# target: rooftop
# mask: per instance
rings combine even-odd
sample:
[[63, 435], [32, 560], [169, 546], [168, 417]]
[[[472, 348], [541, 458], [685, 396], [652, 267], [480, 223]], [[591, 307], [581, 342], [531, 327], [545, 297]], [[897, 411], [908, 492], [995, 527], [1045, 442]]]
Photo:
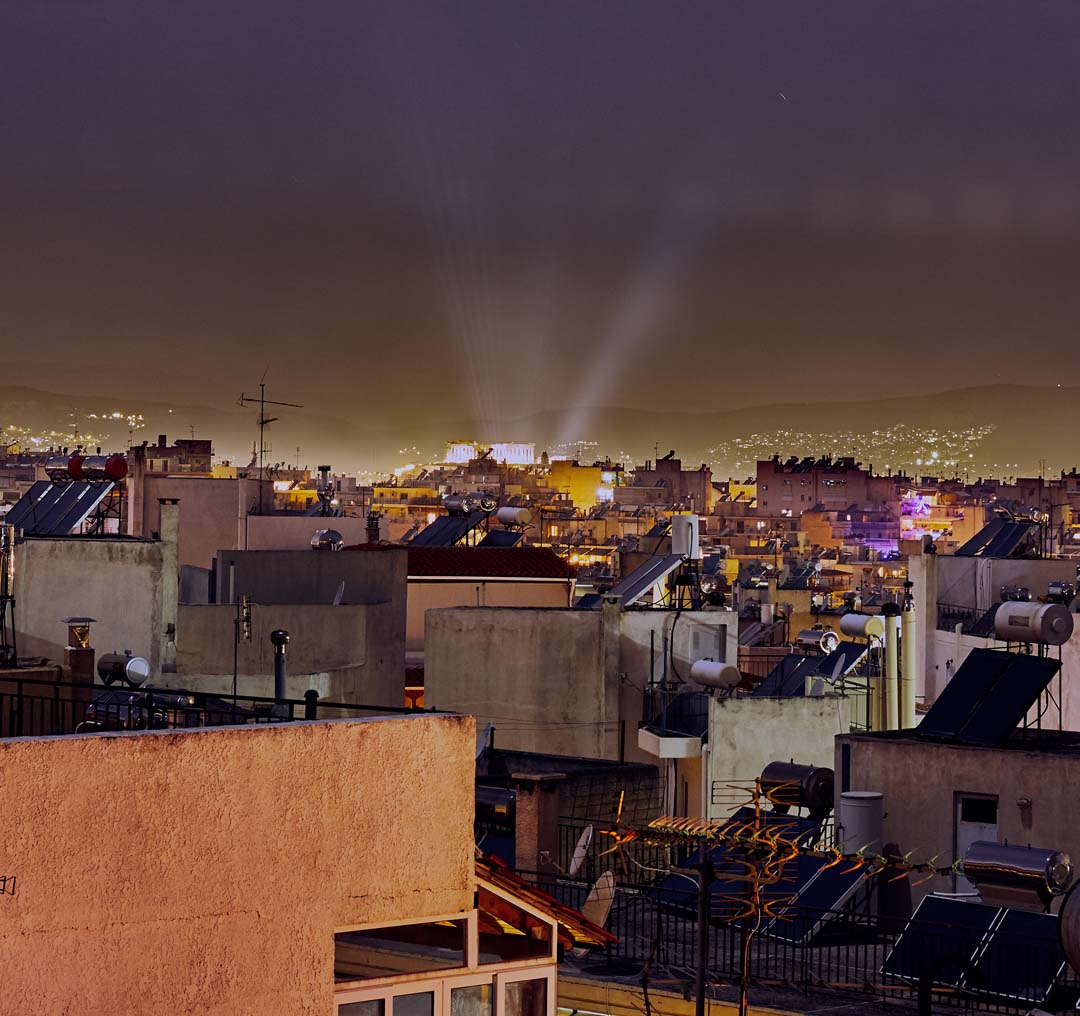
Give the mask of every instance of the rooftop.
[[976, 744], [958, 740], [920, 736], [916, 729], [838, 734], [842, 740], [871, 741], [884, 741], [928, 748], [959, 750], [1023, 752], [1041, 754], [1080, 756], [1080, 732], [1051, 730], [1019, 729], [1002, 743], [993, 746]]

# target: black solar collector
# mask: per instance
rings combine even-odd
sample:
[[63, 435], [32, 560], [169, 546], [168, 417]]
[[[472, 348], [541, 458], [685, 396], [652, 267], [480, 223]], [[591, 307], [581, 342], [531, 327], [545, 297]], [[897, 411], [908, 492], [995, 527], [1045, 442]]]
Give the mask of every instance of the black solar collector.
[[1004, 742], [1016, 729], [1060, 668], [1061, 662], [1055, 659], [984, 649], [974, 649], [969, 654], [917, 728], [919, 737], [950, 739], [977, 745], [993, 746]]

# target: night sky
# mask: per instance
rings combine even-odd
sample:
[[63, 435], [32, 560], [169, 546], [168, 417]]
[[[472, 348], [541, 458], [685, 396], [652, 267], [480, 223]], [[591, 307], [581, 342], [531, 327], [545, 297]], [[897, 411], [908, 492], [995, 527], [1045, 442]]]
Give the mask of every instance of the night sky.
[[116, 365], [117, 378], [152, 396], [224, 404], [264, 373], [282, 396], [355, 417], [402, 412], [433, 421], [460, 410], [503, 421], [542, 408], [601, 404], [715, 409], [783, 399], [810, 400], [842, 392], [904, 394], [1001, 381], [1076, 383], [1080, 354], [1080, 2], [891, 0], [645, 2], [332, 0], [186, 3], [17, 0], [0, 9], [0, 343], [18, 382], [46, 388], [70, 360]]

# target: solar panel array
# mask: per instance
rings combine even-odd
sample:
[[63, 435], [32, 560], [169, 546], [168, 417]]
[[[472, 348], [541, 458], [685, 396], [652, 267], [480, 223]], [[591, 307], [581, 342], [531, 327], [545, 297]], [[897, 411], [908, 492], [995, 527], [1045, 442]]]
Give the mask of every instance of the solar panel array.
[[487, 547], [510, 548], [517, 546], [524, 538], [524, 532], [520, 531], [501, 529], [489, 531], [482, 539], [477, 546], [483, 548]]
[[94, 484], [84, 481], [56, 484], [46, 481], [37, 481], [9, 511], [4, 519], [5, 524], [11, 525], [29, 535], [44, 536], [66, 536], [79, 527], [112, 491], [115, 485], [111, 482]]
[[813, 656], [802, 656], [793, 653], [783, 657], [763, 681], [756, 685], [751, 693], [751, 697], [804, 697], [807, 678], [817, 676], [832, 680], [845, 676], [861, 663], [868, 653], [868, 645], [849, 641], [842, 641], [836, 650], [823, 657]]
[[781, 659], [764, 680], [755, 686], [751, 693], [751, 697], [797, 697], [805, 694], [806, 678], [813, 672], [820, 660], [816, 657], [789, 654]]
[[936, 985], [1024, 1003], [1039, 1004], [1047, 1000], [1066, 962], [1058, 937], [1057, 916], [1002, 908], [968, 900], [930, 895], [923, 899], [884, 960], [880, 974], [916, 984], [928, 974]]
[[477, 510], [465, 515], [444, 515], [437, 518], [413, 538], [410, 542], [410, 546], [451, 547], [460, 542], [464, 537], [489, 516], [488, 512]]
[[941, 738], [987, 746], [1000, 745], [1013, 733], [1061, 667], [1061, 662], [1054, 659], [978, 648], [971, 651], [918, 726], [917, 732], [920, 737]]
[[680, 555], [663, 555], [649, 559], [612, 588], [609, 595], [620, 597], [623, 606], [630, 606], [656, 584], [662, 581], [682, 564], [685, 559]]
[[1037, 526], [1030, 522], [1019, 522], [1000, 519], [991, 522], [972, 538], [955, 551], [956, 557], [977, 557], [1008, 558], [1023, 549], [1029, 537], [1037, 532]]

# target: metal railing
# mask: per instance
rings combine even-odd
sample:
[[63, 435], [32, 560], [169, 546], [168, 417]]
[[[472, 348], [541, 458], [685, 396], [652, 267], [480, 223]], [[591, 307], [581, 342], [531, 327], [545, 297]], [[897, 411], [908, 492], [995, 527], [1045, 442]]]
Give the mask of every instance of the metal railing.
[[[975, 1012], [1010, 1013], [1040, 1008], [1051, 1010], [1071, 1009], [1080, 995], [1080, 976], [1063, 964], [1057, 944], [997, 929], [990, 948], [985, 941], [972, 944], [970, 928], [920, 922], [904, 930], [904, 920], [880, 918], [863, 899], [859, 906], [836, 911], [793, 906], [777, 919], [765, 916], [758, 923], [714, 920], [707, 932], [707, 980], [712, 994], [740, 983], [745, 946], [752, 994], [758, 989], [757, 1004], [768, 1004], [768, 989], [833, 994], [866, 1001], [918, 1000], [921, 981], [934, 1009], [963, 1008]], [[587, 960], [593, 976], [603, 972], [605, 961], [624, 983], [647, 971], [652, 984], [666, 980], [691, 986], [695, 977], [698, 936], [695, 889], [689, 887], [684, 894], [665, 886], [662, 903], [644, 885], [619, 885], [605, 926], [619, 941], [606, 948], [602, 961], [594, 952]], [[534, 882], [569, 906], [580, 909], [591, 888], [590, 882], [530, 874]], [[891, 955], [902, 938], [901, 949]]]
[[126, 730], [153, 730], [339, 718], [357, 718], [377, 715], [422, 713], [426, 710], [322, 701], [313, 689], [300, 700], [241, 695], [237, 697], [169, 688], [107, 686], [8, 675], [0, 669], [0, 737], [25, 737]]
[[988, 637], [994, 634], [993, 620], [996, 606], [988, 610], [972, 607], [938, 602], [937, 630], [953, 632], [957, 623], [961, 624], [963, 634], [984, 637]]

